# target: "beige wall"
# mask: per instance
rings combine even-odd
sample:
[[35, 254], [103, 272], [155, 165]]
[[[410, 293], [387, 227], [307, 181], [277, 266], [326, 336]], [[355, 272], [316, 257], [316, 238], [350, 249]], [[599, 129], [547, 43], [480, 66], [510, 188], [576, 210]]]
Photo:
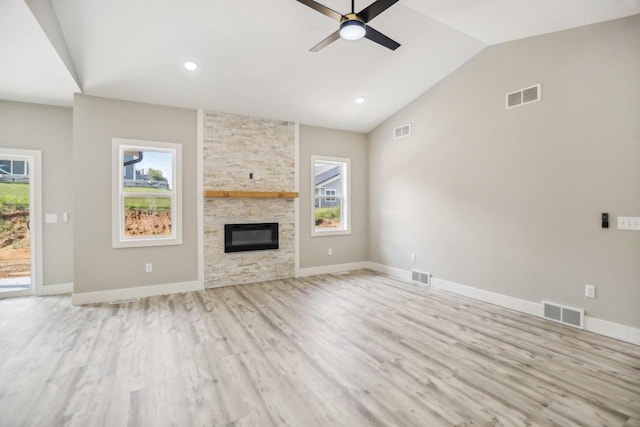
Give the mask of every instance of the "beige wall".
[[[300, 267], [304, 268], [363, 261], [368, 260], [368, 215], [367, 208], [369, 187], [367, 181], [368, 170], [366, 136], [362, 134], [316, 127], [301, 125], [299, 135], [299, 173], [300, 206], [299, 210], [300, 252]], [[348, 235], [324, 236], [311, 236], [311, 155], [318, 155], [351, 158], [351, 204], [352, 216], [351, 221], [352, 233]], [[333, 256], [328, 256], [328, 248], [333, 248]]]
[[[74, 99], [73, 122], [73, 170], [75, 218], [74, 228], [75, 264], [74, 284], [76, 293], [108, 290], [160, 284], [187, 282], [197, 280], [197, 129], [197, 112], [193, 110], [77, 95]], [[183, 244], [174, 246], [111, 249], [111, 185], [112, 163], [111, 154], [112, 138], [135, 139], [179, 143], [183, 145]], [[153, 263], [153, 273], [145, 273], [145, 263]]]
[[[640, 15], [628, 18], [490, 47], [369, 134], [370, 244], [371, 260], [403, 269], [417, 268], [428, 271], [437, 277], [532, 301], [548, 300], [587, 309], [587, 315], [636, 327], [640, 327], [640, 232], [616, 230], [615, 217], [640, 215]], [[504, 93], [542, 82], [543, 101], [509, 110], [504, 109]], [[413, 125], [412, 137], [396, 140], [392, 138], [393, 127], [409, 122]], [[600, 213], [607, 212], [613, 217], [611, 229], [600, 228]], [[583, 297], [586, 283], [597, 285], [597, 299]], [[410, 262], [410, 253], [417, 253], [417, 263]]]
[[[72, 194], [72, 120], [73, 114], [71, 108], [57, 107], [4, 101], [0, 101], [0, 146], [6, 148], [38, 150], [42, 151], [42, 193], [43, 213], [58, 213], [59, 223], [48, 224], [43, 222], [43, 285], [47, 285], [73, 282], [73, 225], [74, 219]], [[70, 213], [70, 222], [66, 223], [62, 222], [62, 215], [65, 211]]]

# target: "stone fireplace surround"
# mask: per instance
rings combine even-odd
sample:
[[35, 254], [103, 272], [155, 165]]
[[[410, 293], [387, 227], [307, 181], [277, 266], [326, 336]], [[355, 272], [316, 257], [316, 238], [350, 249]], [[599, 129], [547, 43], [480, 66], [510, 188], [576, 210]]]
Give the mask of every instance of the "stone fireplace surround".
[[[204, 198], [204, 232], [205, 288], [211, 288], [293, 277], [295, 272], [295, 203], [293, 198]], [[205, 190], [240, 191], [293, 191], [295, 187], [295, 123], [276, 121], [216, 112], [204, 112], [204, 160], [203, 169]], [[273, 250], [228, 253], [224, 253], [224, 225], [234, 223], [258, 223], [277, 222], [279, 226], [279, 249]], [[249, 174], [257, 175], [261, 179], [251, 179]]]

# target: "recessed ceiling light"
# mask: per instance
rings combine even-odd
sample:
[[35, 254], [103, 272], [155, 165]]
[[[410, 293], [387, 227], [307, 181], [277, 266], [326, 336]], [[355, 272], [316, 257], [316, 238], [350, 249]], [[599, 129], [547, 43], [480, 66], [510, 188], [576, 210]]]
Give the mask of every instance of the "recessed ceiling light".
[[355, 99], [355, 103], [359, 104], [363, 104], [365, 102], [366, 98], [361, 96]]
[[196, 62], [190, 61], [186, 61], [184, 64], [184, 66], [187, 70], [192, 71], [196, 70], [199, 66]]

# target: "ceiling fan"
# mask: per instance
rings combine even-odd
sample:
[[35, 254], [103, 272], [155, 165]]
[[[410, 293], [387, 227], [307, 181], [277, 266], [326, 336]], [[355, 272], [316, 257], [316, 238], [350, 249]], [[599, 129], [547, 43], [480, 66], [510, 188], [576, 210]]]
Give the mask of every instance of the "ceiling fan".
[[394, 50], [398, 48], [400, 44], [374, 29], [366, 24], [374, 18], [400, 0], [378, 0], [357, 13], [354, 10], [354, 0], [351, 1], [351, 13], [343, 15], [323, 5], [312, 0], [296, 0], [301, 3], [327, 16], [340, 22], [340, 28], [309, 50], [312, 52], [317, 52], [340, 38], [348, 40], [358, 40], [364, 37], [389, 49]]

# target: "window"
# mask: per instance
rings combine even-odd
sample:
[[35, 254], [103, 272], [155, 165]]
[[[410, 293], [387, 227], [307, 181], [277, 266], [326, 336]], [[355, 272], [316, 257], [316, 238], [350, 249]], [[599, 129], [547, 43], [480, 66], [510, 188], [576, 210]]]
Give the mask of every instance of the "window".
[[28, 175], [28, 164], [26, 161], [18, 160], [0, 160], [0, 174], [9, 175]]
[[113, 201], [112, 248], [182, 244], [181, 219], [182, 192], [181, 183], [181, 144], [119, 139], [113, 139], [112, 145], [113, 155]]
[[312, 211], [312, 236], [321, 236], [343, 234], [350, 234], [350, 181], [349, 177], [350, 171], [350, 159], [318, 156], [312, 156], [311, 163], [312, 168], [311, 181], [313, 202]]
[[[337, 190], [335, 189], [325, 189], [325, 196], [334, 196], [337, 194]], [[324, 198], [325, 202], [330, 203], [335, 203], [337, 200], [334, 198]]]

